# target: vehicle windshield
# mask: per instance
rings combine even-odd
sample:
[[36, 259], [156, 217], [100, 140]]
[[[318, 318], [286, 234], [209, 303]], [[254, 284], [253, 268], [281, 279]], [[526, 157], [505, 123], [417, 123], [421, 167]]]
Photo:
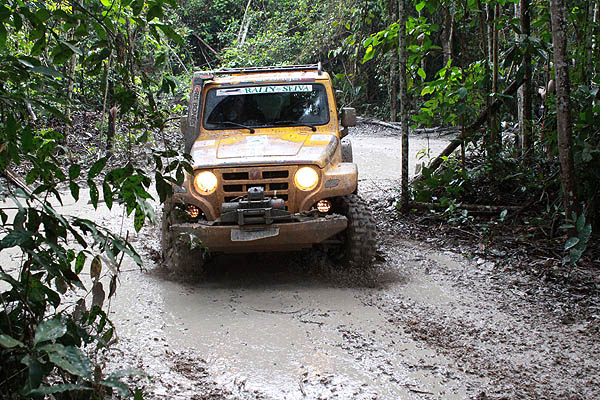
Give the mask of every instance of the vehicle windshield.
[[250, 128], [293, 126], [311, 126], [328, 124], [329, 120], [327, 97], [325, 87], [319, 84], [283, 84], [281, 85], [272, 85], [216, 88], [210, 89], [206, 95], [204, 117], [204, 127], [210, 130], [230, 128], [235, 124]]

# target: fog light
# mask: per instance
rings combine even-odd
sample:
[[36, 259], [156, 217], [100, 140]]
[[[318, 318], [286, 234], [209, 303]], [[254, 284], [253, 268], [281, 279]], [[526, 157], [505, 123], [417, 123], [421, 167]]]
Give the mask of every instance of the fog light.
[[186, 211], [190, 218], [195, 219], [200, 215], [200, 211], [199, 208], [194, 205], [189, 204], [186, 208]]
[[331, 202], [327, 200], [320, 200], [317, 204], [317, 210], [321, 213], [327, 213], [330, 211], [331, 207]]

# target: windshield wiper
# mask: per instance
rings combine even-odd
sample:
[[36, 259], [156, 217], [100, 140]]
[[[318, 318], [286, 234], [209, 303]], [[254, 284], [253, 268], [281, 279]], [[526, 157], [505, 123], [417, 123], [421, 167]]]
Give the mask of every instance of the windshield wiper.
[[290, 124], [290, 126], [305, 126], [311, 128], [312, 131], [315, 132], [317, 130], [315, 126], [310, 124], [298, 122], [298, 121], [285, 120], [283, 121], [277, 121], [272, 123], [275, 125], [281, 125]]
[[248, 129], [251, 134], [255, 133], [255, 129], [251, 127], [238, 123], [230, 121], [220, 121], [219, 124], [227, 124], [243, 128]]

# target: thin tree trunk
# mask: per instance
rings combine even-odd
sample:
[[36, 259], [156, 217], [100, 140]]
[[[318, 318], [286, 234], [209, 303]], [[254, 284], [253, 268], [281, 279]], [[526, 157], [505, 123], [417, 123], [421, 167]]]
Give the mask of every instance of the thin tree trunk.
[[442, 36], [441, 41], [442, 41], [443, 59], [444, 66], [446, 66], [449, 60], [453, 58], [453, 45], [454, 27], [454, 23], [453, 16], [448, 7], [443, 7], [444, 17], [444, 28], [442, 32]]
[[493, 58], [493, 27], [494, 11], [493, 6], [489, 2], [486, 4], [487, 28], [487, 36], [486, 34], [487, 41], [487, 45], [488, 53], [487, 58], [490, 62]]
[[409, 143], [408, 138], [409, 134], [408, 129], [408, 115], [407, 82], [406, 65], [407, 61], [406, 42], [405, 34], [406, 30], [407, 12], [405, 5], [405, 0], [398, 0], [399, 22], [398, 44], [399, 64], [399, 82], [400, 104], [401, 140], [401, 193], [400, 206], [403, 210], [407, 210], [409, 200], [408, 185]]
[[[523, 97], [522, 108], [523, 120], [519, 126], [520, 138], [522, 153], [525, 157], [531, 152], [532, 146], [532, 129], [531, 125], [532, 115], [532, 77], [531, 54], [526, 52], [523, 59], [524, 83], [522, 87], [522, 93]], [[520, 0], [520, 21], [522, 38], [528, 38], [531, 33], [530, 25], [531, 17], [529, 0]]]
[[[523, 134], [522, 129], [525, 125], [525, 115], [523, 110], [524, 98], [524, 90], [522, 85], [517, 92], [518, 114], [518, 123], [519, 129], [517, 137], [515, 139], [515, 147], [521, 149], [521, 143]], [[514, 5], [514, 18], [520, 18], [521, 12], [520, 2], [516, 2]], [[515, 33], [515, 40], [518, 40], [520, 37], [520, 33]]]
[[[71, 105], [73, 97], [74, 85], [75, 74], [77, 59], [77, 55], [74, 53], [71, 57], [69, 65], [68, 83], [67, 90], [67, 101], [65, 113], [66, 118], [69, 120], [71, 119]], [[72, 31], [69, 36], [72, 40], [75, 36], [75, 31], [79, 25], [78, 22], [72, 29]], [[75, 6], [73, 3], [72, 5], [73, 9]]]
[[113, 144], [116, 131], [116, 121], [118, 112], [118, 108], [114, 105], [108, 112], [109, 116], [106, 151], [107, 157], [111, 157], [112, 155]]
[[[592, 41], [592, 57], [597, 60], [600, 56], [599, 51], [600, 46], [598, 46], [598, 35], [600, 34], [600, 30], [598, 29], [598, 25], [600, 22], [600, 0], [595, 2], [594, 14], [593, 18]], [[598, 70], [594, 66], [598, 63], [593, 63], [593, 70], [590, 71], [595, 74]]]
[[557, 130], [558, 152], [561, 170], [561, 179], [564, 209], [568, 218], [572, 217], [573, 213], [579, 215], [579, 206], [577, 198], [577, 186], [572, 149], [572, 144], [570, 118], [570, 94], [569, 61], [567, 54], [566, 22], [564, 14], [563, 0], [550, 0], [554, 61], [556, 75], [557, 123]]
[[588, 7], [586, 18], [586, 28], [585, 32], [586, 36], [585, 49], [585, 69], [582, 73], [582, 77], [589, 77], [586, 82], [590, 83], [593, 76], [593, 62], [592, 45], [595, 22], [593, 21], [594, 17], [594, 11], [595, 3], [592, 1], [590, 1]]
[[252, 0], [248, 0], [248, 2], [246, 6], [244, 14], [240, 27], [237, 38], [237, 47], [239, 47], [243, 44], [242, 37], [246, 23], [246, 21]]
[[[486, 77], [490, 77], [490, 60], [491, 60], [488, 43], [489, 36], [489, 25], [486, 29], [486, 23], [489, 19], [487, 10], [489, 9], [489, 5], [484, 9], [481, 3], [481, 0], [477, 0], [477, 4], [479, 12], [479, 26], [482, 43], [482, 50], [484, 58], [484, 66], [485, 70], [484, 73]], [[486, 109], [490, 109], [490, 99], [489, 95], [490, 91], [490, 86], [489, 81], [487, 78], [484, 89], [485, 93]], [[490, 148], [490, 143], [489, 136], [485, 136], [485, 142], [486, 148]], [[491, 129], [491, 117], [488, 113], [487, 117], [488, 129]]]
[[[394, 53], [391, 58], [390, 67], [389, 93], [390, 113], [390, 121], [395, 122], [397, 121], [398, 107], [398, 93], [397, 89], [398, 81], [398, 59]], [[398, 18], [397, 9], [397, 0], [391, 0], [390, 8], [392, 12], [391, 17], [391, 23], [396, 22]]]
[[[501, 15], [501, 11], [500, 4], [496, 4], [494, 8], [494, 20], [492, 26], [492, 47], [491, 51], [492, 61], [492, 91], [496, 96], [498, 92], [499, 65], [498, 56], [499, 39], [498, 30], [498, 21]], [[497, 155], [501, 147], [501, 137], [499, 133], [499, 126], [497, 114], [490, 115], [490, 140], [488, 152], [489, 151], [491, 155]]]

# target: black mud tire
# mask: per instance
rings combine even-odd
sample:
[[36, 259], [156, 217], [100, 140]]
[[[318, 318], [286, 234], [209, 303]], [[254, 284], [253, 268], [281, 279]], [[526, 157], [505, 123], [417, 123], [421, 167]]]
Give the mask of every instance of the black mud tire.
[[348, 220], [348, 227], [342, 232], [341, 236], [343, 243], [335, 252], [334, 258], [344, 266], [359, 269], [372, 269], [377, 248], [376, 231], [376, 224], [366, 202], [356, 194], [351, 194], [336, 199], [337, 212], [345, 216]]
[[341, 150], [342, 162], [347, 162], [352, 163], [353, 161], [353, 155], [352, 144], [348, 138], [345, 138], [341, 140]]
[[175, 233], [171, 230], [171, 225], [177, 221], [177, 210], [173, 203], [168, 202], [164, 205], [161, 229], [161, 255], [162, 265], [170, 271], [176, 273], [200, 275], [204, 272], [204, 267], [207, 260], [207, 255], [205, 250], [201, 248], [197, 248], [191, 249], [189, 243], [181, 237], [176, 237]]

